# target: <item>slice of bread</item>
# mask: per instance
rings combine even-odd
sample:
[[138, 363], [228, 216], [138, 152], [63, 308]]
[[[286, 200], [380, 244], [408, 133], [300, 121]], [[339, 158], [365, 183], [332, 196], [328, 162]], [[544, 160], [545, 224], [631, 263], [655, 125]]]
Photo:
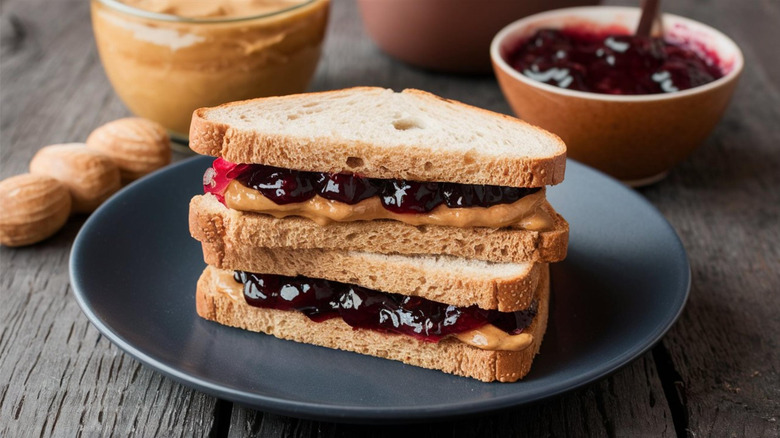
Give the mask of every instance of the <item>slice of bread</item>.
[[356, 173], [373, 178], [396, 178], [419, 181], [444, 181], [468, 184], [484, 184], [519, 187], [538, 187], [560, 183], [564, 176], [566, 147], [557, 136], [515, 118], [445, 99], [423, 91], [410, 89], [397, 93], [387, 88], [359, 87], [334, 91], [265, 98], [230, 103], [212, 108], [202, 108], [194, 111], [189, 138], [190, 147], [198, 153], [221, 157], [235, 163], [257, 163], [299, 170]]
[[204, 271], [198, 282], [196, 295], [197, 311], [200, 317], [226, 325], [269, 334], [280, 338], [396, 360], [409, 364], [486, 381], [514, 382], [526, 375], [530, 369], [534, 356], [538, 353], [547, 324], [549, 295], [549, 272], [545, 266], [537, 292], [539, 303], [536, 318], [525, 332], [533, 335], [533, 343], [522, 351], [495, 351], [483, 350], [466, 344], [454, 338], [446, 338], [437, 343], [421, 341], [406, 335], [388, 334], [366, 329], [354, 329], [337, 317], [317, 324], [299, 312], [257, 308], [250, 306], [241, 298], [236, 299], [218, 290], [216, 277], [217, 269], [209, 266]]
[[270, 248], [203, 243], [204, 262], [217, 268], [289, 276], [299, 275], [353, 284], [380, 291], [421, 297], [462, 307], [476, 305], [484, 309], [495, 309], [505, 312], [527, 309], [533, 299], [544, 265], [532, 263], [496, 263], [445, 256], [417, 256], [385, 255], [365, 252], [330, 250]]
[[509, 228], [463, 228], [443, 226], [414, 226], [391, 220], [361, 221], [338, 223], [322, 226], [308, 219], [293, 217], [278, 219], [264, 214], [236, 211], [226, 207], [210, 194], [196, 196], [190, 201], [189, 223], [191, 235], [200, 242], [216, 245], [215, 251], [222, 251], [228, 247], [250, 247], [365, 251], [383, 254], [406, 254], [450, 255], [464, 258], [508, 263], [527, 262], [557, 262], [566, 257], [569, 227], [568, 223], [545, 202], [545, 208], [554, 220], [554, 228], [550, 231], [533, 231]]

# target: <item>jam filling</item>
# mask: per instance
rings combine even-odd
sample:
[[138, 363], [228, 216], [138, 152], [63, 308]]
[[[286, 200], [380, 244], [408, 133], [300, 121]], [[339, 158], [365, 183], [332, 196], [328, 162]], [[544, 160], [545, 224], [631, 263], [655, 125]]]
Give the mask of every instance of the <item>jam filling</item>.
[[487, 185], [474, 185], [438, 182], [419, 182], [395, 179], [384, 179], [366, 178], [355, 174], [300, 171], [255, 164], [235, 164], [218, 157], [204, 175], [204, 189], [206, 193], [212, 193], [224, 204], [224, 193], [230, 181], [236, 180], [246, 187], [259, 191], [262, 195], [279, 205], [304, 202], [318, 195], [326, 199], [352, 205], [378, 195], [384, 208], [395, 213], [426, 213], [443, 204], [450, 208], [487, 207], [499, 204], [511, 204], [528, 195], [537, 192], [541, 188], [522, 188]]
[[660, 38], [594, 32], [576, 28], [541, 29], [508, 53], [507, 60], [512, 67], [531, 79], [567, 89], [614, 95], [633, 95], [667, 93], [688, 89], [709, 83], [724, 76], [716, 61], [692, 48], [667, 42]]
[[491, 324], [512, 335], [520, 333], [531, 324], [537, 312], [536, 300], [527, 310], [515, 312], [502, 312], [482, 309], [476, 306], [460, 307], [440, 303], [421, 298], [381, 292], [361, 287], [328, 280], [252, 273], [241, 271], [234, 271], [234, 281], [243, 284], [243, 293], [247, 304], [256, 307], [299, 311], [313, 321], [319, 322], [339, 316], [352, 327], [406, 335], [429, 342], [436, 342], [448, 335], [461, 333]]

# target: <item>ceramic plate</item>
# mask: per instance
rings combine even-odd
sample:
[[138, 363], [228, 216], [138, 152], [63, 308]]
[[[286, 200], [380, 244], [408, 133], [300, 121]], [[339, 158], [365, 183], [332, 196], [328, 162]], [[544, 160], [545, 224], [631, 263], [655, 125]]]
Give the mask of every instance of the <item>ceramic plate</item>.
[[204, 266], [200, 245], [188, 235], [188, 204], [191, 197], [202, 192], [201, 178], [211, 159], [197, 156], [144, 178], [116, 194], [88, 219], [75, 241], [70, 260], [71, 281], [76, 298], [89, 319], [107, 338], [139, 361], [188, 386], [254, 408], [292, 416], [338, 421], [373, 422], [433, 419], [483, 412], [540, 400], [595, 381], [624, 366], [652, 347], [678, 318], [689, 292], [690, 274], [686, 252], [672, 227], [647, 200], [609, 177], [569, 160], [564, 183], [548, 190], [550, 202], [569, 221], [571, 229], [568, 259], [552, 267], [552, 297], [549, 327], [530, 374], [517, 384], [484, 383], [396, 362], [282, 340], [204, 321], [195, 314], [195, 283]]

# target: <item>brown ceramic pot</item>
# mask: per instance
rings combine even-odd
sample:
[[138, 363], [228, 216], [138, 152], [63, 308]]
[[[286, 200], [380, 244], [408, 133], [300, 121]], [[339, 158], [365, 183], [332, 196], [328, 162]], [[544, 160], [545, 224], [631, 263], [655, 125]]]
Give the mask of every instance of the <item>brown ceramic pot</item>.
[[599, 0], [358, 0], [365, 30], [382, 50], [394, 57], [415, 66], [438, 71], [465, 73], [490, 73], [489, 47], [492, 37], [505, 25], [524, 16], [551, 9], [581, 5], [597, 4]]
[[557, 28], [582, 25], [624, 30], [629, 34], [639, 19], [639, 9], [618, 7], [587, 7], [552, 11], [525, 18], [509, 25], [496, 35], [491, 46], [491, 56], [495, 72], [503, 92], [515, 113], [522, 119], [559, 135], [567, 145], [569, 157], [590, 165], [633, 185], [643, 185], [657, 181], [701, 144], [718, 122], [728, 104], [743, 67], [742, 53], [733, 41], [712, 27], [681, 17], [665, 14], [663, 20], [666, 38], [673, 41], [683, 41], [715, 52], [725, 76], [706, 85], [674, 93], [632, 96], [617, 96], [567, 90], [532, 80], [510, 67], [505, 60], [505, 53], [539, 28]]

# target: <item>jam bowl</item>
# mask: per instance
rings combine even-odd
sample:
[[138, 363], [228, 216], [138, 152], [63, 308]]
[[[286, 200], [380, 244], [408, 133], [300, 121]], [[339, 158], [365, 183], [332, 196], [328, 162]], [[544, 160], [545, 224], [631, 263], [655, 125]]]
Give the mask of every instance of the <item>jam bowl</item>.
[[[503, 93], [516, 115], [526, 121], [559, 135], [567, 145], [569, 157], [597, 168], [633, 186], [647, 185], [662, 180], [672, 167], [683, 160], [703, 142], [722, 116], [733, 93], [744, 64], [742, 53], [735, 43], [719, 31], [696, 21], [669, 14], [662, 15], [663, 39], [643, 39], [632, 36], [640, 17], [639, 8], [595, 6], [563, 9], [536, 14], [514, 22], [503, 29], [493, 39], [490, 52], [494, 70]], [[642, 67], [657, 62], [664, 64], [648, 72]], [[558, 63], [556, 58], [565, 58], [573, 63]]]

